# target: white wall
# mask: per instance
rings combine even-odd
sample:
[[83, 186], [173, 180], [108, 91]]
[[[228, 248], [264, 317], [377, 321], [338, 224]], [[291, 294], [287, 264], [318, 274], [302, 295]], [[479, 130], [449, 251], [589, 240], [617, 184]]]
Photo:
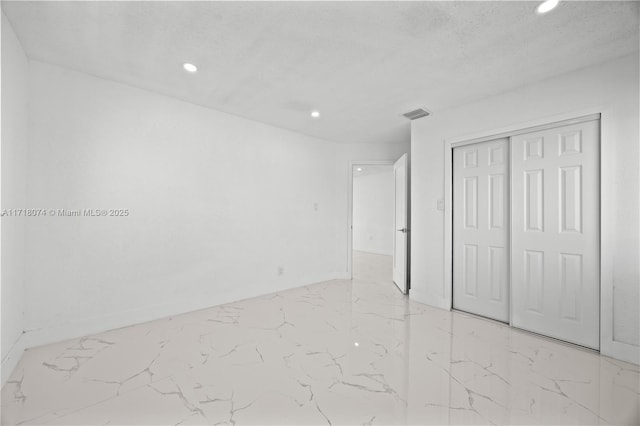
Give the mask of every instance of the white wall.
[[392, 166], [375, 166], [377, 172], [360, 176], [355, 172], [353, 182], [353, 249], [366, 252], [385, 255], [392, 255], [394, 230], [393, 216], [394, 212], [394, 183]]
[[50, 209], [130, 209], [129, 217], [49, 217], [30, 220], [27, 232], [28, 274], [26, 324], [34, 344], [123, 325], [333, 278], [337, 273], [335, 144], [330, 143], [35, 61], [31, 65], [29, 197], [30, 205]]
[[450, 213], [450, 204], [445, 212], [436, 210], [437, 200], [445, 198], [445, 171], [444, 140], [481, 136], [594, 112], [602, 112], [602, 213], [601, 217], [602, 229], [602, 302], [601, 352], [609, 355], [638, 363], [640, 359], [640, 318], [638, 312], [640, 301], [639, 195], [640, 187], [638, 168], [639, 151], [638, 56], [634, 55], [615, 61], [563, 75], [457, 108], [435, 113], [430, 117], [413, 121], [411, 149], [413, 161], [412, 174], [412, 298], [438, 307], [451, 308], [451, 284], [445, 280], [446, 261], [444, 248], [445, 214]]
[[[28, 63], [26, 56], [3, 12], [2, 14], [1, 33], [2, 74], [1, 80], [1, 209], [22, 209], [27, 207], [26, 196], [27, 145], [27, 106], [28, 90], [27, 85]], [[4, 217], [0, 218], [1, 228], [1, 332], [2, 384], [6, 380], [21, 356], [24, 347], [21, 338], [23, 331], [24, 290], [25, 274], [25, 217]]]
[[[129, 217], [49, 217], [30, 220], [27, 229], [27, 307], [25, 320], [29, 345], [40, 344], [311, 283], [345, 276], [347, 265], [347, 168], [351, 158], [394, 158], [399, 145], [347, 146], [334, 144], [32, 60], [30, 70], [30, 121], [29, 204], [48, 209], [130, 209]], [[400, 150], [408, 150], [408, 140]]]

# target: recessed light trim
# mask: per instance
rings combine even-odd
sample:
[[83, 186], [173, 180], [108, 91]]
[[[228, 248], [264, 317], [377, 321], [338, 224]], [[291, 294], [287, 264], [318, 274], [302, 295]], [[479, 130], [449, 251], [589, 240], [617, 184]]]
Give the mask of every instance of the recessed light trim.
[[361, 172], [363, 169], [360, 167], [359, 166], [356, 170], [356, 171]]
[[319, 111], [315, 110], [310, 113], [310, 114], [312, 118], [319, 118], [320, 116], [320, 115]]
[[546, 0], [537, 6], [536, 11], [537, 14], [544, 14], [549, 12], [557, 7], [559, 3], [559, 0]]
[[197, 72], [198, 68], [193, 64], [189, 63], [185, 63], [184, 62], [183, 67], [187, 72], [193, 73]]

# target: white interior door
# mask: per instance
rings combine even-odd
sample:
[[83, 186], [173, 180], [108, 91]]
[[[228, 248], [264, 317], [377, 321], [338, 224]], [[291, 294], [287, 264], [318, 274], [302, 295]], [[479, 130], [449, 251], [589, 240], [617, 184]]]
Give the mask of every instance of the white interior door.
[[407, 269], [408, 221], [408, 161], [407, 154], [403, 154], [394, 164], [394, 195], [395, 199], [394, 212], [394, 222], [395, 226], [393, 256], [393, 281], [403, 293], [407, 294]]
[[454, 308], [505, 322], [509, 322], [509, 253], [508, 140], [504, 138], [455, 148], [453, 154], [454, 197], [453, 238], [453, 304]]
[[595, 120], [512, 137], [512, 310], [512, 324], [518, 327], [592, 348], [599, 349], [599, 121]]

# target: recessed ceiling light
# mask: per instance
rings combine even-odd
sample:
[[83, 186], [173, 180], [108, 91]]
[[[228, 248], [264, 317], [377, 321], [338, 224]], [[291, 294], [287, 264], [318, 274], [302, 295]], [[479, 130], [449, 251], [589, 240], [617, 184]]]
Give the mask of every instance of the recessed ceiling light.
[[194, 65], [190, 63], [184, 63], [183, 66], [183, 68], [187, 71], [191, 73], [195, 73], [197, 71], [197, 67]]
[[560, 0], [547, 0], [538, 5], [536, 9], [536, 13], [540, 14], [544, 14], [552, 10], [558, 5], [559, 1]]
[[313, 111], [312, 111], [310, 115], [311, 115], [311, 117], [315, 118], [319, 118], [320, 116], [320, 115], [319, 111], [315, 110]]
[[362, 171], [362, 169], [363, 168], [359, 167], [356, 169], [358, 172]]

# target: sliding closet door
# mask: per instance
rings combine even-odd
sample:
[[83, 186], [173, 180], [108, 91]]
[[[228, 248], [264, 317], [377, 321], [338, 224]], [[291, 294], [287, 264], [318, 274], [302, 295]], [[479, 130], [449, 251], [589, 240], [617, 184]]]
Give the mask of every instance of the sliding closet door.
[[509, 224], [508, 195], [508, 139], [500, 139], [494, 141], [479, 143], [455, 148], [453, 154], [454, 188], [453, 275], [453, 306], [457, 309], [506, 322], [509, 322], [509, 296], [508, 273], [509, 256], [508, 235]]
[[595, 120], [512, 137], [512, 157], [512, 322], [514, 326], [592, 348], [599, 349], [599, 121]]

